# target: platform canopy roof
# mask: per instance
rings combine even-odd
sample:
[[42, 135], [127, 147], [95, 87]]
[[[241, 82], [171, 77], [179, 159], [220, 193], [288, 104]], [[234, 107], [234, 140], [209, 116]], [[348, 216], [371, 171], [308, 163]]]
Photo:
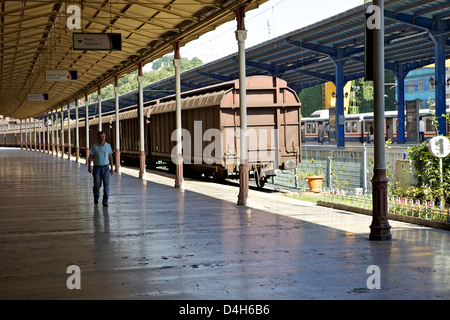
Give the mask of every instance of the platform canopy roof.
[[[14, 1], [0, 0], [0, 115], [21, 119], [40, 115], [84, 96], [113, 81], [115, 76], [135, 71], [139, 62], [148, 63], [173, 51], [173, 43], [178, 40], [181, 46], [224, 23], [235, 18], [234, 10], [243, 3], [247, 4], [247, 11], [255, 8], [268, 0], [108, 0], [70, 1], [30, 0]], [[72, 35], [74, 32], [83, 33], [121, 33], [121, 50], [74, 50]], [[46, 81], [46, 70], [76, 70], [78, 79], [74, 81]], [[77, 13], [69, 5], [74, 5], [81, 10], [81, 29], [69, 29], [78, 21], [73, 19]], [[48, 94], [48, 101], [29, 101], [28, 94]]]
[[[289, 86], [298, 91], [305, 88], [329, 81], [335, 81], [336, 68], [335, 63], [340, 60], [345, 60], [344, 69], [345, 81], [364, 77], [365, 25], [365, 13], [371, 3], [367, 3], [347, 11], [247, 49], [246, 54], [247, 76], [258, 75], [267, 75], [279, 77], [287, 81]], [[450, 7], [449, 0], [385, 0], [385, 69], [396, 72], [401, 64], [408, 71], [431, 64], [435, 62], [434, 38], [442, 34], [450, 35]], [[223, 58], [182, 73], [182, 92], [238, 78], [238, 52]], [[174, 76], [145, 87], [147, 99], [161, 98], [174, 88]], [[450, 40], [446, 40], [445, 57], [450, 59]]]

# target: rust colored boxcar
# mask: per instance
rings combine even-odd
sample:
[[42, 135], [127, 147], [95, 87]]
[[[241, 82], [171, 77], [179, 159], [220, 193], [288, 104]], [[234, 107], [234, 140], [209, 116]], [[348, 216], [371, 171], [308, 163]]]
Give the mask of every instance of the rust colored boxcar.
[[[235, 80], [217, 85], [182, 93], [181, 97], [183, 140], [183, 152], [184, 164], [187, 170], [208, 174], [221, 178], [237, 178], [240, 155], [240, 137], [239, 81]], [[265, 76], [247, 77], [247, 134], [248, 156], [250, 169], [254, 174], [258, 186], [262, 187], [267, 178], [274, 175], [277, 168], [294, 169], [301, 160], [301, 112], [299, 99], [295, 91], [288, 87], [286, 81], [277, 78]], [[175, 153], [175, 97], [171, 96], [150, 103], [149, 115], [150, 121], [150, 161], [162, 160], [170, 164]]]

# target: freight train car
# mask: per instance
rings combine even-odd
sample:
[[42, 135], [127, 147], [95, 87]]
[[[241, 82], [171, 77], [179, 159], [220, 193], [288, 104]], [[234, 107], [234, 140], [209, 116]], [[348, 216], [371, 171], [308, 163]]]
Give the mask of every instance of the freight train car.
[[[217, 178], [239, 178], [240, 133], [239, 81], [236, 80], [183, 93], [181, 99], [183, 138], [183, 153], [185, 172], [200, 175], [211, 175]], [[300, 102], [295, 91], [288, 87], [286, 81], [277, 78], [265, 76], [247, 77], [247, 140], [249, 168], [258, 186], [263, 187], [268, 177], [275, 175], [275, 169], [295, 169], [301, 160], [301, 117]], [[175, 96], [171, 96], [158, 100], [145, 102], [144, 113], [146, 161], [148, 167], [155, 167], [157, 163], [164, 163], [170, 168], [174, 168], [173, 159], [176, 143], [174, 133], [176, 128], [175, 113]], [[139, 164], [139, 127], [137, 106], [129, 106], [119, 112], [120, 127], [120, 147], [122, 164]], [[114, 151], [116, 144], [115, 123], [116, 117], [114, 112], [102, 115], [102, 129]], [[86, 157], [86, 132], [84, 119], [80, 119], [78, 128], [80, 154]], [[91, 117], [89, 121], [89, 145], [95, 143], [98, 130], [98, 117]], [[76, 128], [75, 121], [71, 120], [71, 151], [75, 154]], [[68, 124], [65, 120], [65, 146], [67, 151], [68, 143], [67, 134]], [[16, 144], [20, 145], [20, 136]]]
[[[237, 80], [188, 92], [181, 94], [182, 125], [183, 131], [183, 156], [186, 169], [197, 174], [207, 174], [219, 178], [237, 178], [240, 155], [240, 137], [239, 81]], [[300, 103], [296, 92], [289, 88], [284, 80], [265, 76], [254, 76], [247, 78], [247, 136], [249, 167], [255, 178], [257, 185], [262, 187], [269, 176], [275, 176], [275, 168], [294, 169], [301, 159], [301, 116]], [[174, 95], [149, 104], [150, 135], [149, 156], [151, 162], [165, 161], [171, 165], [175, 150], [175, 139], [172, 134], [175, 130], [175, 116], [176, 104]]]

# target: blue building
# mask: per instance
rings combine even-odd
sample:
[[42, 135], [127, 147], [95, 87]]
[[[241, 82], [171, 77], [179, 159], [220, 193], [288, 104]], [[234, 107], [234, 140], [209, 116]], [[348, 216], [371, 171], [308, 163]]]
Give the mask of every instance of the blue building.
[[[434, 103], [435, 95], [435, 85], [434, 87], [435, 69], [434, 64], [425, 67], [410, 71], [405, 78], [405, 99], [406, 101], [419, 99], [419, 104], [421, 109], [431, 107], [427, 104], [430, 98]], [[446, 92], [447, 108], [449, 108], [448, 102], [450, 98], [450, 60], [446, 60]], [[398, 102], [397, 94], [396, 92], [396, 99]]]

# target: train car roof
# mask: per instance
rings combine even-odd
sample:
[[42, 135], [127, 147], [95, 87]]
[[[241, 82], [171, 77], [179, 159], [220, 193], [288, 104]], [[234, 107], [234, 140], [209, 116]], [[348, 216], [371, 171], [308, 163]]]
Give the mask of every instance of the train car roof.
[[[247, 90], [252, 89], [269, 88], [284, 87], [289, 89], [293, 91], [293, 89], [289, 88], [286, 81], [280, 78], [264, 75], [257, 75], [253, 76], [247, 76], [246, 79]], [[235, 79], [233, 80], [200, 88], [191, 90], [189, 91], [181, 92], [181, 98], [200, 95], [206, 93], [227, 90], [234, 88], [239, 89], [239, 79]], [[175, 99], [175, 94], [158, 99], [147, 102], [151, 104], [162, 102], [166, 102]]]

